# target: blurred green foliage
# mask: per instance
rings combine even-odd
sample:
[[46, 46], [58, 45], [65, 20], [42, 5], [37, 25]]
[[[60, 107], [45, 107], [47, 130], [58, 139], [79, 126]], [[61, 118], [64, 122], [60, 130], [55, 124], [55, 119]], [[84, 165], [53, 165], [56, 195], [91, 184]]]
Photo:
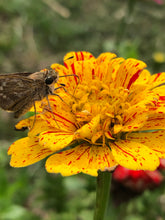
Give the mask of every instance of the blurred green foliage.
[[[165, 31], [164, 27], [165, 15], [165, 5], [157, 5], [153, 0], [120, 0], [116, 1], [110, 0], [71, 0], [67, 1], [63, 0], [0, 0], [0, 72], [37, 71], [55, 62], [62, 62], [62, 59], [66, 52], [73, 51], [86, 50], [92, 52], [96, 57], [100, 52], [110, 51], [126, 58], [131, 57], [142, 59], [148, 64], [148, 68], [154, 73], [165, 70], [165, 61], [159, 62], [152, 57], [156, 51], [165, 55]], [[41, 220], [91, 220], [93, 215], [93, 209], [95, 202], [95, 178], [84, 175], [80, 175], [64, 178], [59, 175], [53, 175], [47, 174], [44, 168], [44, 161], [31, 166], [27, 168], [15, 169], [9, 166], [9, 158], [6, 154], [8, 148], [12, 142], [22, 136], [26, 136], [26, 132], [20, 132], [14, 131], [14, 124], [16, 123], [8, 113], [2, 111], [0, 117], [0, 216], [0, 220]], [[111, 198], [108, 215], [114, 220], [161, 220], [165, 219], [165, 196], [164, 185], [155, 191], [147, 191], [142, 195], [116, 207], [114, 204], [114, 199], [115, 195]]]
[[[57, 1], [53, 0], [30, 0], [26, 1], [22, 0], [0, 0], [0, 25], [1, 29], [0, 38], [0, 64], [1, 72], [27, 71], [34, 71], [42, 68], [54, 62], [62, 62], [62, 58], [66, 52], [74, 50], [87, 50], [97, 55], [102, 52], [107, 51], [117, 52], [119, 56], [130, 57], [134, 57], [142, 59], [153, 67], [153, 63], [152, 54], [158, 51], [164, 53], [165, 49], [164, 20], [165, 20], [164, 9], [165, 6], [158, 5], [151, 0], [129, 1], [137, 3], [134, 6], [128, 7], [128, 0], [122, 0], [115, 1], [105, 0], [101, 1], [75, 0], [66, 1], [62, 0]], [[160, 69], [162, 70], [165, 66], [164, 63]]]

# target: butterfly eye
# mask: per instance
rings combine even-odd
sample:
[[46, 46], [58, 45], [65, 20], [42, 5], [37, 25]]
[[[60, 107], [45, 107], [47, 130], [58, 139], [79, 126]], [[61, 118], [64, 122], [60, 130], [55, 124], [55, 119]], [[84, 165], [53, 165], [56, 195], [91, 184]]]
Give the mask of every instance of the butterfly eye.
[[53, 77], [49, 77], [45, 79], [45, 83], [48, 85], [52, 84], [54, 80], [54, 78]]

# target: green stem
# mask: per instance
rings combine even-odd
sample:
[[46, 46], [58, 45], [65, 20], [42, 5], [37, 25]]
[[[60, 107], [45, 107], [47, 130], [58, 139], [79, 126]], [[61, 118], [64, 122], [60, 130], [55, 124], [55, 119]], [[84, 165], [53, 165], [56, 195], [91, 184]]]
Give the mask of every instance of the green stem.
[[97, 179], [96, 196], [96, 203], [94, 216], [94, 220], [104, 220], [105, 213], [109, 199], [110, 191], [111, 176], [112, 176], [110, 172], [106, 171], [107, 172], [103, 172], [99, 171]]

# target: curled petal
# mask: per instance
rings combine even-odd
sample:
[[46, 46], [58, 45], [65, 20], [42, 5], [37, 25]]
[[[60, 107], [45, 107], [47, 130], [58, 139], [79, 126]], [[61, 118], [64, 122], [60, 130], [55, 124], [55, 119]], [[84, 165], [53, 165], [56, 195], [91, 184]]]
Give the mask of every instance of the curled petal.
[[109, 131], [108, 131], [104, 133], [106, 137], [106, 138], [114, 140], [114, 138], [111, 132]]
[[92, 136], [91, 140], [93, 144], [103, 135], [103, 131], [100, 131], [98, 132]]
[[133, 133], [129, 133], [127, 137], [128, 140], [143, 144], [153, 150], [157, 156], [161, 158], [165, 158], [165, 130], [158, 130], [160, 131], [151, 132]]
[[155, 152], [144, 145], [140, 143], [132, 142], [134, 141], [124, 140], [120, 140], [122, 141], [115, 142], [110, 144], [111, 150], [112, 148], [112, 153], [117, 163], [124, 167], [134, 170], [155, 170], [159, 165], [159, 159]]
[[93, 118], [90, 122], [86, 124], [75, 132], [82, 138], [86, 138], [90, 139], [97, 131], [98, 127], [100, 123], [100, 115], [97, 115], [97, 116]]
[[39, 145], [38, 138], [39, 137], [28, 138], [30, 137], [26, 137], [21, 139], [20, 139], [12, 144], [9, 149], [8, 151], [8, 155], [11, 155], [11, 158], [10, 165], [14, 167], [24, 167], [30, 165], [39, 161], [43, 159], [49, 155], [53, 153], [50, 149], [47, 149]]
[[116, 164], [109, 148], [108, 147], [104, 147], [92, 146], [93, 147], [83, 145], [79, 145], [79, 146], [72, 149], [55, 154], [48, 158], [46, 162], [46, 168], [48, 172], [53, 173], [60, 173], [64, 176], [68, 176], [73, 175], [79, 173], [85, 173], [93, 176], [97, 176], [98, 175], [97, 170], [102, 170], [103, 171], [115, 166]]

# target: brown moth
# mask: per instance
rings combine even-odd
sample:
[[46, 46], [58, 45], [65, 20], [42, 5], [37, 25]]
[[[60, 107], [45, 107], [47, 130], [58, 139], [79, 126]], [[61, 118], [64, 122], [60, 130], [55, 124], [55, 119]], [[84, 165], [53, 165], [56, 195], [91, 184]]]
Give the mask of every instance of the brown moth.
[[[4, 74], [0, 74], [0, 108], [5, 109], [3, 110], [14, 112], [14, 117], [17, 118], [24, 114], [33, 106], [35, 107], [35, 101], [39, 101], [46, 97], [50, 94], [55, 94], [52, 92], [60, 87], [54, 88], [54, 84], [58, 81], [59, 76], [57, 72], [56, 71], [51, 69], [52, 70], [45, 70], [40, 72], [30, 73], [20, 73]], [[62, 85], [61, 88], [65, 85], [60, 84]]]

